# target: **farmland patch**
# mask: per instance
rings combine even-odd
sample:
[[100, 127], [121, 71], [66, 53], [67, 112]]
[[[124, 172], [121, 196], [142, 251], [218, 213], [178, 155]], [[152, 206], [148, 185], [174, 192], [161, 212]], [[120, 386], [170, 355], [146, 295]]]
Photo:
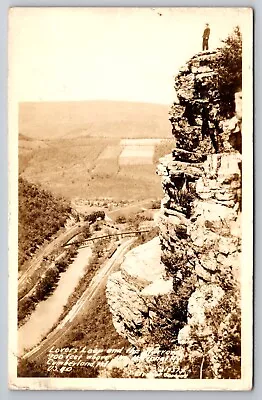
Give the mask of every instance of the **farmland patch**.
[[169, 139], [157, 138], [143, 138], [141, 139], [123, 139], [120, 141], [120, 145], [125, 146], [151, 146], [156, 145], [162, 142], [169, 141]]
[[19, 159], [20, 173], [31, 182], [38, 183], [55, 194], [71, 199], [77, 197], [91, 199], [111, 197], [118, 201], [123, 199], [130, 200], [144, 199], [161, 195], [161, 188], [160, 181], [155, 171], [159, 156], [169, 153], [169, 146], [173, 146], [174, 140], [150, 139], [129, 139], [121, 140], [113, 138], [78, 138], [73, 140], [69, 139], [49, 140], [47, 148], [38, 148], [30, 151], [20, 147], [19, 152]]
[[120, 167], [126, 165], [149, 165], [153, 164], [154, 149], [154, 145], [140, 146], [126, 145], [128, 146], [125, 146], [119, 158], [119, 163]]
[[118, 158], [123, 148], [118, 145], [108, 145], [102, 152], [99, 156], [98, 159], [100, 160], [113, 159]]
[[118, 172], [119, 166], [119, 156], [123, 148], [118, 145], [108, 145], [100, 154], [98, 158], [95, 162], [95, 165], [92, 171], [92, 176], [94, 177], [95, 176], [103, 178], [109, 177], [113, 177]]

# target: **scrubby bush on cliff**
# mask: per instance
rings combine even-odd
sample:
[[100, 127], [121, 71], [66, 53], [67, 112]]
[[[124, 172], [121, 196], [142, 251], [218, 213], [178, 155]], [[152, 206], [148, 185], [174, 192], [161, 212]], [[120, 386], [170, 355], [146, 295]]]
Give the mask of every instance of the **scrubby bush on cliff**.
[[161, 350], [172, 350], [177, 343], [177, 337], [180, 330], [185, 326], [187, 319], [187, 303], [194, 288], [188, 281], [186, 285], [180, 286], [177, 293], [172, 293], [168, 299], [159, 298], [153, 302], [155, 315], [152, 324], [151, 338], [155, 345], [160, 347]]
[[195, 187], [192, 183], [186, 182], [184, 178], [174, 182], [172, 186], [167, 184], [165, 187], [165, 191], [169, 198], [169, 208], [173, 208], [177, 211], [182, 213], [188, 218], [190, 218], [192, 210], [192, 204], [196, 196], [195, 193]]
[[[177, 341], [177, 337], [180, 330], [184, 327], [187, 322], [187, 308], [189, 299], [195, 289], [196, 283], [196, 275], [193, 269], [188, 264], [186, 254], [182, 250], [179, 254], [176, 250], [173, 255], [169, 258], [162, 256], [161, 259], [165, 264], [167, 275], [173, 278], [173, 292], [165, 298], [161, 297], [155, 299], [153, 303], [155, 316], [154, 317], [152, 329], [152, 336], [154, 343], [162, 348], [168, 349], [173, 348]], [[181, 242], [181, 247], [183, 247], [183, 242]]]
[[221, 115], [225, 117], [231, 117], [235, 112], [234, 93], [242, 89], [242, 35], [239, 27], [237, 25], [234, 30], [223, 42], [223, 46], [219, 50], [219, 54], [214, 69], [218, 74], [218, 87], [220, 98]]
[[181, 189], [174, 192], [174, 200], [178, 206], [179, 205], [182, 209], [178, 211], [181, 211], [185, 214], [187, 218], [190, 218], [192, 209], [192, 204], [195, 198], [195, 190], [191, 188], [193, 187], [188, 186], [186, 187]]
[[161, 205], [161, 200], [156, 200], [152, 203], [151, 208], [154, 209], [160, 209]]
[[147, 232], [143, 233], [140, 233], [138, 237], [137, 238], [136, 242], [134, 243], [135, 247], [148, 242], [152, 240], [153, 239], [158, 236], [159, 232], [159, 228], [157, 227], [155, 227], [153, 228]]
[[241, 379], [241, 321], [240, 298], [239, 291], [236, 289], [226, 293], [215, 308], [205, 312], [205, 326], [194, 325], [190, 327], [190, 338], [189, 343], [186, 347], [185, 358], [183, 361], [184, 368], [186, 366], [188, 373], [188, 377], [192, 379]]
[[239, 290], [233, 290], [226, 295], [210, 316], [206, 315], [210, 318], [210, 322], [215, 328], [215, 335], [216, 345], [213, 351], [212, 365], [216, 364], [216, 377], [224, 379], [239, 379], [241, 376], [241, 320], [240, 297]]

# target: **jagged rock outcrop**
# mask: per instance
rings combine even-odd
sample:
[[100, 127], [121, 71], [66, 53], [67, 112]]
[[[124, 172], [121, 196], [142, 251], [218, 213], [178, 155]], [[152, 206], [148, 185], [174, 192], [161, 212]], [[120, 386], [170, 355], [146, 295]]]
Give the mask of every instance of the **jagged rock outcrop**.
[[[196, 55], [189, 60], [185, 67], [181, 68], [175, 79], [175, 87], [179, 103], [175, 103], [171, 108], [170, 117], [173, 133], [176, 139], [176, 147], [191, 152], [198, 153], [202, 159], [205, 154], [231, 152], [236, 150], [240, 152], [241, 142], [241, 130], [236, 125], [236, 121], [237, 117], [233, 119], [227, 128], [223, 125], [224, 121], [222, 114], [225, 107], [221, 102], [218, 87], [218, 76], [215, 67], [220, 55], [217, 51], [207, 51]], [[191, 161], [190, 153], [184, 152], [176, 152], [176, 160], [187, 161], [188, 155]], [[236, 103], [242, 102], [238, 94]]]
[[[218, 78], [215, 69], [218, 53], [206, 51], [194, 56], [179, 73], [175, 79], [175, 86], [179, 102], [173, 105], [170, 112], [170, 119], [175, 140], [175, 147], [172, 153], [160, 159], [157, 172], [161, 179], [164, 194], [158, 219], [159, 231], [159, 238], [145, 245], [143, 252], [134, 257], [136, 249], [127, 257], [120, 270], [109, 278], [107, 289], [107, 296], [116, 329], [134, 345], [142, 348], [156, 343], [156, 337], [161, 340], [161, 329], [170, 333], [170, 345], [191, 346], [194, 334], [202, 335], [207, 343], [214, 332], [205, 326], [207, 313], [213, 313], [234, 285], [238, 285], [240, 279], [241, 231], [241, 93], [236, 94], [236, 114], [226, 121], [221, 111], [224, 107], [221, 103], [217, 82]], [[215, 350], [217, 345], [211, 338], [208, 350], [208, 358], [212, 360], [213, 376], [219, 376], [219, 368]], [[203, 346], [197, 350], [203, 358]], [[173, 323], [164, 324], [165, 317]]]
[[[179, 72], [175, 79], [175, 87], [179, 103], [172, 106], [170, 113], [170, 119], [172, 126], [173, 134], [176, 139], [176, 145], [178, 148], [201, 153], [206, 152], [214, 152], [214, 148], [217, 144], [214, 131], [218, 128], [219, 96], [216, 83], [217, 81], [217, 74], [213, 71], [212, 66], [216, 61], [216, 52], [205, 52], [192, 58]], [[182, 161], [185, 161], [182, 156]]]
[[164, 196], [162, 203], [162, 214], [159, 219], [160, 227], [160, 237], [162, 248], [162, 259], [168, 271], [177, 279], [175, 273], [181, 274], [181, 262], [187, 273], [194, 272], [202, 282], [215, 282], [229, 267], [237, 275], [240, 251], [241, 171], [241, 156], [240, 152], [241, 136], [241, 95], [237, 93], [236, 114], [231, 120], [222, 120], [220, 113], [220, 103], [216, 74], [212, 68], [216, 61], [216, 52], [206, 52], [192, 58], [176, 77], [175, 85], [180, 103], [175, 105], [171, 111], [171, 120], [173, 131], [176, 141], [176, 147], [172, 154], [161, 159], [158, 169], [158, 173], [161, 177]]
[[[137, 247], [128, 252], [121, 266], [120, 270], [109, 277], [106, 290], [108, 301], [113, 318], [113, 323], [118, 333], [126, 337], [130, 343], [142, 348], [156, 342], [153, 338], [159, 328], [157, 311], [162, 299], [166, 300], [172, 291], [172, 279], [167, 279], [164, 265], [160, 262], [161, 252], [159, 238], [157, 237], [151, 241]], [[154, 330], [154, 335], [151, 334]]]
[[217, 285], [212, 284], [208, 285], [206, 284], [197, 289], [191, 296], [188, 302], [188, 316], [187, 325], [179, 331], [178, 340], [178, 344], [186, 344], [190, 343], [191, 335], [191, 331], [195, 329], [197, 332], [198, 337], [202, 337], [211, 335], [212, 331], [207, 323], [206, 311], [212, 311], [219, 303], [225, 293], [223, 289]]
[[184, 350], [181, 346], [175, 350], [162, 352], [158, 347], [148, 347], [141, 351], [132, 351], [126, 356], [116, 356], [107, 366], [106, 370], [101, 371], [100, 376], [102, 378], [111, 378], [115, 377], [122, 378], [145, 378], [149, 379], [160, 378], [171, 378], [175, 376], [178, 378], [186, 378], [187, 374], [185, 368], [181, 368], [184, 357]]

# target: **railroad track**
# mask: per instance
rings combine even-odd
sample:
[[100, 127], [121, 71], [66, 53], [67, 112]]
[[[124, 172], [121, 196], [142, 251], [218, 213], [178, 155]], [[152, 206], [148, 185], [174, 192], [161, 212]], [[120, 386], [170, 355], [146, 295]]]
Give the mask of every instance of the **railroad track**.
[[57, 343], [71, 328], [74, 322], [74, 320], [83, 308], [88, 307], [93, 299], [99, 291], [102, 286], [109, 275], [116, 267], [117, 265], [121, 263], [125, 253], [129, 250], [130, 246], [134, 243], [135, 238], [130, 238], [123, 243], [116, 251], [114, 254], [95, 275], [92, 280], [90, 284], [80, 298], [72, 308], [66, 316], [52, 332], [37, 346], [23, 355], [22, 358], [30, 361], [34, 361], [42, 357], [47, 354], [49, 349]]
[[104, 239], [117, 236], [124, 237], [133, 236], [137, 236], [138, 234], [145, 233], [149, 232], [149, 230], [138, 230], [134, 231], [131, 231], [115, 233], [98, 236], [86, 239], [83, 241], [78, 241], [71, 243], [66, 243], [62, 246], [65, 247], [72, 245], [72, 244], [77, 245], [81, 245], [81, 247], [85, 247], [83, 246], [88, 245], [88, 242], [93, 241], [100, 239]]

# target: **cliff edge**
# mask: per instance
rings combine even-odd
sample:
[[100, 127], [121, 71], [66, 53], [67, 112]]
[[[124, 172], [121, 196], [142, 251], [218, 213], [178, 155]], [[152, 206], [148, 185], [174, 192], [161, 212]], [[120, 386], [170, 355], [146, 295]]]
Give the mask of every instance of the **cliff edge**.
[[240, 289], [241, 223], [241, 131], [242, 127], [241, 92], [235, 94], [236, 113], [228, 119], [224, 117], [226, 105], [221, 100], [218, 88], [218, 78], [215, 66], [219, 58], [219, 53], [215, 51], [206, 51], [193, 56], [179, 72], [175, 79], [175, 87], [179, 102], [171, 106], [170, 117], [174, 139], [174, 151], [160, 160], [157, 172], [161, 179], [164, 195], [158, 220], [160, 233], [158, 238], [131, 251], [127, 256], [119, 271], [110, 276], [107, 286], [107, 297], [116, 331], [128, 339], [131, 344], [143, 354], [150, 348], [170, 349], [179, 355], [177, 363], [173, 363], [174, 378], [182, 372], [188, 377], [222, 378], [238, 378], [240, 373]]

